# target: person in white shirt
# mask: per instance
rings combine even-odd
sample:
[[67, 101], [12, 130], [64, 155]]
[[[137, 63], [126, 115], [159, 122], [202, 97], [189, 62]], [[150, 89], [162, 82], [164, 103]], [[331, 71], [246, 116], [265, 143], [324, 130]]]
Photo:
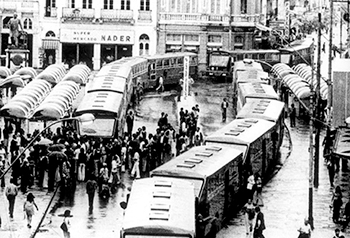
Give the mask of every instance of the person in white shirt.
[[156, 91], [161, 90], [162, 93], [164, 90], [164, 80], [162, 76], [160, 76], [158, 82], [158, 88], [157, 86]]

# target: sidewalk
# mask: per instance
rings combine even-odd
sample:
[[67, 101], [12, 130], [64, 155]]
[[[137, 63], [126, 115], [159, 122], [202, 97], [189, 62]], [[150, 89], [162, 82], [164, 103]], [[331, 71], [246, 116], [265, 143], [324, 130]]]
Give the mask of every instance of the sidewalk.
[[[299, 121], [296, 128], [289, 128], [292, 143], [291, 152], [290, 156], [285, 160], [283, 165], [279, 172], [264, 186], [262, 194], [264, 205], [261, 209], [265, 216], [266, 228], [264, 232], [265, 237], [271, 237], [296, 238], [299, 234], [297, 230], [308, 216], [309, 164], [309, 154], [308, 150], [309, 144], [308, 138], [309, 133], [308, 128], [308, 124], [301, 125]], [[315, 229], [312, 233], [312, 237], [333, 237], [335, 228], [340, 228], [342, 227], [332, 222], [332, 215], [329, 206], [331, 204], [332, 190], [330, 187], [327, 169], [322, 156], [322, 148], [320, 148], [319, 183], [318, 189], [313, 189], [313, 211], [314, 225]], [[217, 237], [222, 238], [246, 238], [244, 219], [243, 214], [239, 214], [232, 220], [230, 225], [219, 232]], [[335, 185], [341, 185], [343, 193], [343, 208], [347, 202], [349, 197], [349, 184], [350, 172], [340, 172], [335, 176]], [[282, 147], [282, 156], [285, 156], [288, 151], [288, 145], [284, 144]], [[343, 235], [350, 235], [350, 227]], [[286, 125], [289, 127], [289, 122], [287, 118]], [[323, 136], [320, 141], [322, 145]]]

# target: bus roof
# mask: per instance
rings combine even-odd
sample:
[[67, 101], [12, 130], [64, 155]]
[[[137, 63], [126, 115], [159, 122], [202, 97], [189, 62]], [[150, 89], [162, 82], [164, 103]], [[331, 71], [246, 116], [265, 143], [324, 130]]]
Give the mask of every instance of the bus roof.
[[131, 72], [131, 67], [124, 62], [122, 61], [114, 61], [102, 67], [99, 72], [94, 76], [96, 77], [113, 76], [117, 76], [125, 78], [128, 78]]
[[212, 134], [206, 137], [205, 142], [212, 142], [225, 144], [244, 145], [248, 146], [254, 142], [258, 139], [273, 127], [275, 123], [261, 119], [249, 118], [243, 119], [237, 119], [233, 121], [229, 124]]
[[[243, 71], [237, 71], [236, 74], [236, 82], [239, 83], [247, 83], [251, 82], [264, 83], [269, 83], [264, 79], [268, 79], [269, 78], [268, 73], [263, 71], [252, 69], [253, 70]], [[264, 80], [266, 81], [263, 81]]]
[[147, 56], [145, 57], [149, 60], [159, 59], [170, 58], [176, 57], [193, 56], [197, 56], [197, 54], [189, 52], [175, 52], [177, 53], [172, 53], [158, 54], [150, 56]]
[[237, 70], [244, 71], [253, 69], [263, 71], [263, 68], [261, 64], [257, 62], [252, 59], [245, 59], [243, 60], [234, 62], [234, 71], [239, 71]]
[[173, 237], [178, 236], [193, 238], [195, 235], [195, 196], [192, 184], [186, 181], [167, 178], [147, 178], [134, 181], [125, 214], [122, 233], [124, 237], [138, 237], [147, 236], [151, 237], [160, 236], [169, 236]]
[[123, 98], [123, 94], [121, 93], [113, 92], [99, 91], [95, 91], [97, 92], [92, 92], [88, 93], [83, 97], [82, 101], [78, 107], [76, 113], [76, 114], [80, 115], [86, 113], [91, 113], [97, 115], [103, 115], [107, 114], [115, 116], [118, 114], [118, 111]]
[[185, 177], [203, 179], [210, 176], [214, 174], [226, 165], [236, 158], [242, 156], [242, 152], [233, 148], [216, 146], [210, 146], [207, 145], [203, 146], [194, 147], [190, 150], [185, 152], [174, 158], [168, 162], [160, 166], [151, 172], [153, 177], [156, 173], [157, 175], [161, 174], [174, 177]]
[[265, 98], [278, 100], [279, 98], [273, 87], [273, 86], [265, 84], [257, 83], [242, 83], [238, 85], [238, 86], [242, 96], [246, 99], [247, 98]]
[[121, 93], [124, 93], [126, 84], [126, 79], [122, 77], [116, 76], [97, 76], [99, 77], [94, 77], [92, 82], [88, 85], [87, 92], [100, 91], [109, 91]]
[[284, 108], [284, 103], [280, 101], [267, 99], [248, 98], [245, 105], [242, 108], [238, 113], [236, 118], [238, 119], [247, 118], [253, 118], [264, 119], [268, 121], [275, 122], [277, 122], [283, 112]]

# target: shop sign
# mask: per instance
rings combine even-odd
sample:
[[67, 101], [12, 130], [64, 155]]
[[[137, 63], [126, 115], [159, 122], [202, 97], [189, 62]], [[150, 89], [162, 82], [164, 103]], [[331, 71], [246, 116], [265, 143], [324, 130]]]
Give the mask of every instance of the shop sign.
[[67, 43], [90, 43], [113, 44], [134, 44], [134, 31], [105, 31], [91, 30], [69, 29], [61, 29], [60, 36], [60, 41]]

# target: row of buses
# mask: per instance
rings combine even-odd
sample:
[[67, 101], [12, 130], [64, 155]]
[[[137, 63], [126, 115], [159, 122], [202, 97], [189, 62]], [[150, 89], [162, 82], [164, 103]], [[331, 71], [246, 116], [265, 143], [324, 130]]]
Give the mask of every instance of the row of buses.
[[304, 39], [293, 42], [287, 47], [276, 49], [260, 50], [239, 50], [231, 51], [223, 50], [211, 51], [208, 55], [208, 64], [206, 72], [206, 75], [214, 79], [223, 78], [227, 80], [232, 80], [233, 67], [235, 62], [240, 61], [244, 59], [252, 59], [268, 63], [262, 65], [266, 71], [270, 70], [270, 65], [274, 65], [278, 63], [285, 63], [291, 67], [300, 63], [305, 63], [309, 65], [313, 62], [312, 55], [314, 48], [313, 41], [309, 37]]
[[[148, 237], [212, 237], [238, 210], [246, 201], [245, 190], [248, 176], [253, 173], [261, 176], [264, 182], [268, 180], [279, 159], [279, 149], [282, 143], [284, 132], [284, 103], [278, 100], [277, 94], [273, 92], [273, 87], [262, 78], [255, 78], [264, 75], [260, 65], [252, 60], [246, 60], [235, 63], [235, 74], [241, 71], [255, 76], [248, 77], [243, 80], [239, 76], [233, 81], [237, 97], [236, 102], [240, 107], [235, 120], [205, 138], [205, 145], [194, 147], [157, 168], [151, 171], [151, 178], [136, 180], [132, 188], [126, 211], [124, 223], [121, 233], [121, 238]], [[193, 200], [188, 196], [194, 196]]]
[[112, 138], [117, 138], [123, 134], [126, 115], [128, 109], [138, 87], [142, 87], [144, 90], [158, 86], [158, 81], [161, 76], [164, 80], [164, 86], [171, 85], [178, 85], [183, 76], [184, 62], [184, 57], [188, 57], [189, 61], [189, 76], [195, 78], [197, 75], [197, 66], [198, 64], [197, 55], [193, 53], [184, 52], [182, 53], [172, 53], [149, 56], [141, 57], [142, 56], [124, 58], [110, 63], [102, 67], [98, 73], [94, 76], [86, 88], [86, 92], [80, 104], [74, 113], [77, 116], [87, 113], [94, 114], [96, 119], [92, 125], [86, 126], [79, 124], [79, 130], [82, 135]]

